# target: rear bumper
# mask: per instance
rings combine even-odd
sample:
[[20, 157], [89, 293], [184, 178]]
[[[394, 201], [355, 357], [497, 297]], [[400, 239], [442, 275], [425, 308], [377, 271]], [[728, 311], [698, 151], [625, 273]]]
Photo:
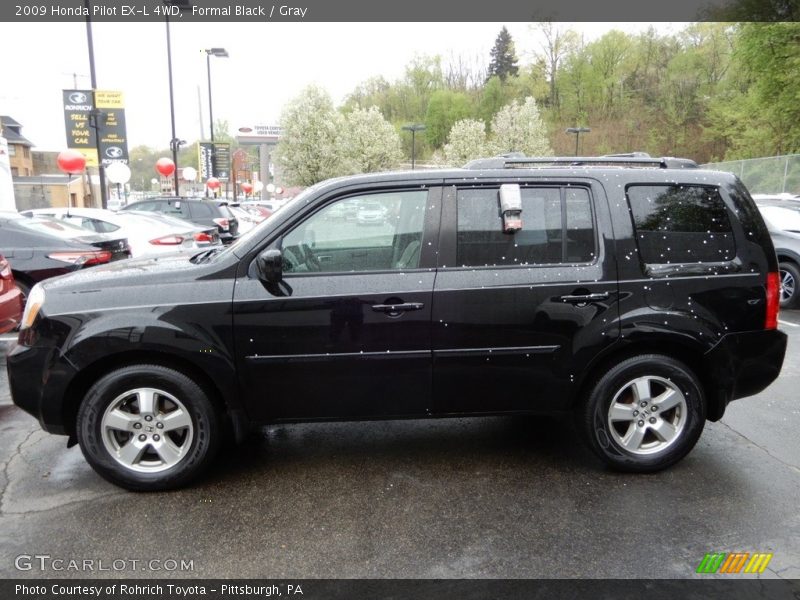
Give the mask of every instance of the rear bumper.
[[13, 402], [18, 406], [36, 418], [47, 432], [58, 434], [68, 434], [73, 424], [65, 422], [64, 392], [78, 373], [67, 360], [63, 358], [56, 347], [32, 347], [16, 345], [6, 357], [9, 385]]
[[783, 363], [787, 345], [786, 333], [776, 330], [727, 334], [706, 354], [707, 364], [710, 368], [707, 377], [710, 387], [716, 391], [716, 399], [712, 398], [708, 418], [716, 421], [723, 416], [725, 408], [730, 401], [757, 394], [764, 390], [779, 376]]

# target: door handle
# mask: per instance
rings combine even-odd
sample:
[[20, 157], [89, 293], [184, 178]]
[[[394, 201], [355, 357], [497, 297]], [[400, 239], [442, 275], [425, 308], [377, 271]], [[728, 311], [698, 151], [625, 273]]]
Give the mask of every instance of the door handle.
[[573, 295], [568, 295], [560, 296], [560, 300], [565, 303], [570, 303], [578, 305], [581, 304], [587, 304], [592, 302], [596, 302], [609, 299], [611, 294], [607, 291], [602, 293], [581, 294]]
[[398, 316], [403, 312], [419, 310], [425, 307], [423, 303], [415, 302], [410, 303], [388, 304], [382, 304], [372, 305], [372, 310], [376, 312], [383, 312], [390, 316]]

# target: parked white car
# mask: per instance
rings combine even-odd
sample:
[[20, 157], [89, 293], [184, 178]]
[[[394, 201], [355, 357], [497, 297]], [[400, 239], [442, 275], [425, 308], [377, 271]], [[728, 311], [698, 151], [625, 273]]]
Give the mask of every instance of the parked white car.
[[115, 232], [128, 239], [132, 257], [137, 257], [207, 248], [221, 243], [216, 228], [206, 228], [180, 219], [163, 215], [133, 211], [114, 212], [108, 210], [92, 208], [45, 208], [29, 210], [21, 213], [27, 216], [51, 216], [82, 227], [93, 232], [106, 233]]

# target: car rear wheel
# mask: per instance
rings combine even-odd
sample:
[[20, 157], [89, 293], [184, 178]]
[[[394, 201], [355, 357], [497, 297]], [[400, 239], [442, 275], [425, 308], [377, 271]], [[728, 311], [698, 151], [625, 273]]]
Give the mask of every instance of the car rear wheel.
[[135, 365], [115, 370], [98, 380], [90, 389], [80, 407], [77, 419], [77, 438], [83, 453], [90, 465], [102, 476], [113, 483], [134, 491], [152, 491], [174, 488], [185, 484], [205, 470], [213, 459], [219, 445], [220, 429], [218, 416], [205, 391], [189, 377], [175, 370], [156, 365]]
[[779, 264], [780, 286], [780, 304], [781, 308], [793, 308], [797, 307], [800, 296], [800, 271], [795, 264], [787, 262], [782, 262]]
[[686, 365], [670, 357], [659, 355], [643, 355], [630, 358], [615, 365], [592, 385], [579, 419], [582, 431], [590, 447], [608, 465], [619, 470], [634, 472], [654, 472], [670, 466], [682, 459], [696, 444], [705, 423], [706, 405], [702, 389], [695, 375]]

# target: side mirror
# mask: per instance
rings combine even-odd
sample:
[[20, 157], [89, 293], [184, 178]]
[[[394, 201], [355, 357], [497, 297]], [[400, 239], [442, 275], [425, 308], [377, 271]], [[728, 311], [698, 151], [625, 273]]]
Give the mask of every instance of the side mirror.
[[255, 261], [258, 278], [267, 283], [277, 283], [282, 280], [283, 260], [283, 256], [281, 250], [275, 249], [267, 249], [258, 255]]

